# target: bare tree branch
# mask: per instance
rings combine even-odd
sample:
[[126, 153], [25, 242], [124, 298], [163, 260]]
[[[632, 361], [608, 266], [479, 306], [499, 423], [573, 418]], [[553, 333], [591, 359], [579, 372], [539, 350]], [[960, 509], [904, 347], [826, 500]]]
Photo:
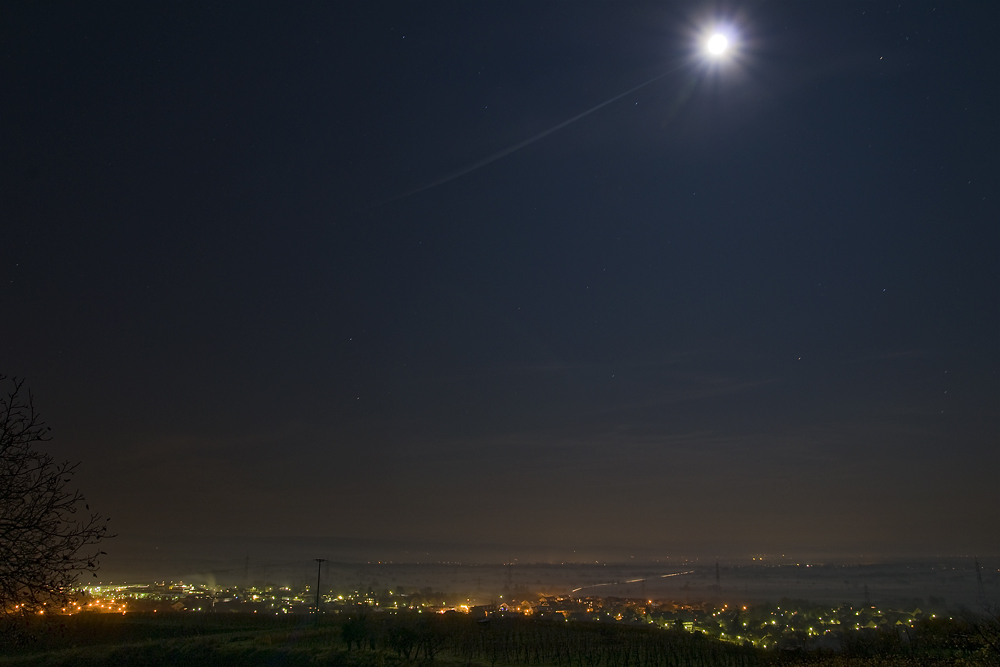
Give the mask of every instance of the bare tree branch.
[[[80, 491], [70, 486], [78, 464], [55, 461], [51, 455], [34, 449], [36, 443], [48, 441], [50, 429], [35, 409], [31, 392], [25, 389], [23, 379], [9, 379], [9, 390], [0, 397], [0, 615], [36, 613], [47, 605], [60, 606], [68, 600], [80, 574], [97, 572], [100, 551], [96, 546], [103, 540], [114, 536], [108, 532], [107, 520], [99, 513], [90, 512]], [[0, 382], [8, 382], [8, 377], [0, 374]]]

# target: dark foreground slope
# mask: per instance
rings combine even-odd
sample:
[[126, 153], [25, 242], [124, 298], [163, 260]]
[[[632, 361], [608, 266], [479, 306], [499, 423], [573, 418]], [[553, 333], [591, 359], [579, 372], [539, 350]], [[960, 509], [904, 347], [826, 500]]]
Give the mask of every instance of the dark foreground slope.
[[836, 667], [898, 667], [922, 665], [998, 666], [997, 656], [966, 627], [956, 626], [933, 641], [914, 647], [876, 636], [873, 641], [854, 645], [846, 654], [775, 652], [711, 639], [696, 633], [621, 625], [540, 622], [524, 619], [498, 619], [482, 624], [463, 615], [361, 616], [347, 618], [275, 617], [190, 613], [186, 614], [143, 614], [60, 617], [23, 623], [4, 631], [0, 667], [129, 665], [244, 666], [286, 666], [403, 667], [434, 664], [449, 667], [766, 667], [772, 665], [812, 665]]

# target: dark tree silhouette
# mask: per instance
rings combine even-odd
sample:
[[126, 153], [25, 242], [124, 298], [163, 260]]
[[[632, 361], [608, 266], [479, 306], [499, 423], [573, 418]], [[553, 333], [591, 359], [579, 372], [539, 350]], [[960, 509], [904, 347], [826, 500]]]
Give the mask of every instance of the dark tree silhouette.
[[994, 664], [1000, 665], [1000, 605], [992, 605], [984, 600], [982, 604], [982, 614], [966, 614], [965, 619], [982, 644], [983, 652]]
[[0, 615], [25, 614], [43, 611], [47, 605], [61, 606], [67, 601], [80, 574], [98, 570], [99, 542], [109, 537], [107, 520], [98, 513], [90, 511], [81, 492], [70, 485], [78, 464], [67, 462], [57, 463], [51, 455], [35, 450], [34, 444], [50, 440], [49, 429], [34, 408], [31, 392], [24, 387], [24, 381], [0, 375], [0, 383], [7, 384], [7, 391], [0, 396]]

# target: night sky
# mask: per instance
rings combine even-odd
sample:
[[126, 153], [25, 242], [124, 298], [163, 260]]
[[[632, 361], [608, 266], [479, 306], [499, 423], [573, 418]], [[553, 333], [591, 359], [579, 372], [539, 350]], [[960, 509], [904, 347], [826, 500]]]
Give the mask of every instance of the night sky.
[[[625, 546], [665, 553], [992, 554], [1000, 553], [1000, 132], [1000, 7], [994, 3], [870, 2], [587, 4], [556, 2], [184, 4], [8, 2], [0, 10], [0, 372], [26, 377], [56, 437], [45, 447], [59, 457], [83, 461], [76, 481], [124, 539], [131, 536], [331, 537], [542, 546], [561, 556], [585, 546]], [[442, 184], [432, 185], [668, 71], [666, 76], [520, 149]], [[734, 38], [729, 57], [709, 62], [700, 41], [717, 25]]]

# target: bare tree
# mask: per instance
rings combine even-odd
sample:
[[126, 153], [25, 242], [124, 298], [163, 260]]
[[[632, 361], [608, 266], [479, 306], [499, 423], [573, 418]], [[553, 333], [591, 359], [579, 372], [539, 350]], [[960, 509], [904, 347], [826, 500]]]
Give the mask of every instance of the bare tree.
[[984, 599], [981, 604], [983, 612], [979, 614], [965, 613], [965, 619], [981, 643], [983, 656], [986, 664], [995, 665], [1000, 665], [1000, 605], [992, 605]]
[[8, 385], [8, 390], [0, 396], [0, 616], [33, 613], [44, 610], [47, 605], [60, 606], [66, 603], [80, 574], [98, 570], [99, 542], [109, 537], [107, 520], [98, 513], [90, 511], [81, 492], [70, 485], [78, 464], [67, 462], [57, 463], [52, 456], [34, 449], [34, 444], [50, 440], [49, 429], [34, 408], [31, 392], [23, 387], [25, 381], [0, 375], [0, 381]]

